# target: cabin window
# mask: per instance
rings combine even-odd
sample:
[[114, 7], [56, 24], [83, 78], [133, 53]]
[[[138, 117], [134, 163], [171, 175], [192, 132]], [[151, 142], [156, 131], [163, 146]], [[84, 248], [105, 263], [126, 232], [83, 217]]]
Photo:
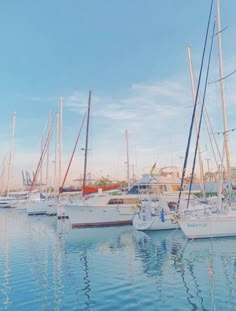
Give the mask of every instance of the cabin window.
[[137, 204], [139, 200], [136, 198], [125, 198], [124, 200], [124, 204]]
[[180, 186], [178, 185], [172, 185], [172, 191], [180, 191]]
[[108, 203], [108, 205], [113, 205], [124, 204], [124, 203], [123, 199], [119, 198], [112, 198], [114, 199], [110, 199]]

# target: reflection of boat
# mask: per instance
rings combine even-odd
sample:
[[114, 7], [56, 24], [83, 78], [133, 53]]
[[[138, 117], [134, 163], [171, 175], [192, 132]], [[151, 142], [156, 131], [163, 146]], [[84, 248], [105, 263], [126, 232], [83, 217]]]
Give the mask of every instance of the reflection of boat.
[[162, 288], [164, 285], [164, 280], [167, 280], [165, 275], [171, 268], [170, 263], [178, 257], [182, 250], [185, 242], [183, 239], [183, 235], [181, 231], [177, 230], [169, 231], [164, 230], [162, 231], [150, 231], [146, 232], [140, 231], [133, 231], [133, 238], [136, 244], [137, 253], [142, 262], [143, 269], [148, 276], [158, 276], [157, 282], [159, 287]]
[[189, 240], [187, 244], [183, 251], [182, 255], [184, 259], [191, 259], [196, 260], [205, 258], [206, 259], [210, 256], [217, 257], [218, 259], [220, 258], [224, 258], [229, 257], [231, 258], [236, 256], [236, 238], [234, 237], [224, 237], [226, 238], [218, 239], [195, 239], [190, 242]]
[[229, 305], [229, 309], [234, 310], [235, 300], [235, 279], [236, 275], [235, 270], [236, 242], [236, 238], [231, 238], [196, 240], [190, 241], [185, 239], [183, 233], [179, 230], [174, 231], [156, 231], [148, 232], [134, 231], [133, 236], [136, 246], [136, 256], [141, 262], [141, 268], [148, 277], [149, 284], [153, 278], [155, 282], [156, 296], [159, 302], [157, 310], [162, 310], [161, 304], [164, 305], [166, 310], [173, 310], [176, 300], [176, 296], [180, 295], [183, 299], [179, 303], [181, 310], [220, 310], [224, 309], [225, 300]]
[[77, 250], [79, 251], [91, 248], [94, 248], [94, 245], [113, 245], [119, 243], [121, 237], [132, 232], [132, 227], [128, 226], [123, 226], [119, 227], [114, 227], [116, 228], [109, 227], [97, 228], [96, 230], [92, 230], [89, 228], [84, 228], [77, 230], [72, 230], [68, 233], [62, 235], [66, 249], [69, 250]]

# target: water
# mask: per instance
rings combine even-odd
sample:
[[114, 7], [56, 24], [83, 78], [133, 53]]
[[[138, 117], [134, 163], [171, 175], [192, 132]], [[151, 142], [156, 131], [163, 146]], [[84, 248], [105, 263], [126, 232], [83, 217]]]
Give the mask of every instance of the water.
[[153, 232], [145, 233], [135, 231], [132, 226], [103, 228], [73, 229], [70, 233], [64, 234], [58, 233], [56, 229], [56, 218], [44, 216], [27, 216], [24, 212], [20, 212], [15, 209], [0, 210], [0, 310], [22, 311], [55, 310], [129, 310], [133, 311], [154, 310], [236, 310], [236, 238], [228, 238], [187, 241], [180, 230], [161, 232]]

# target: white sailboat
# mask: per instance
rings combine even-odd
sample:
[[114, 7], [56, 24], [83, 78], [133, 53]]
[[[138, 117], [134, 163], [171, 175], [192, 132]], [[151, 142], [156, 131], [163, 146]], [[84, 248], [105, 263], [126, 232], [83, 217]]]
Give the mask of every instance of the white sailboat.
[[[229, 197], [222, 201], [219, 188], [217, 206], [217, 208], [213, 211], [206, 209], [194, 215], [190, 213], [187, 214], [185, 213], [179, 216], [178, 222], [182, 230], [187, 238], [202, 238], [223, 237], [236, 236], [236, 211]], [[227, 172], [229, 184], [229, 192], [231, 185], [230, 181], [231, 177], [231, 172], [229, 150], [228, 130], [227, 123], [225, 102], [224, 89], [224, 80], [222, 59], [221, 36], [220, 13], [220, 9], [219, 0], [216, 1], [218, 33], [217, 31], [218, 43], [219, 67], [220, 73], [221, 93], [224, 129], [224, 147], [223, 149], [226, 156], [227, 168]]]
[[41, 153], [39, 162], [37, 167], [36, 172], [30, 186], [28, 198], [24, 202], [20, 202], [16, 205], [18, 209], [26, 209], [28, 215], [42, 215], [46, 214], [51, 215], [56, 215], [57, 211], [57, 196], [54, 194], [48, 194], [46, 189], [46, 194], [43, 194], [40, 190], [39, 196], [37, 197], [31, 195], [34, 186], [39, 173], [40, 171], [40, 187], [42, 184], [42, 164], [44, 159], [47, 153], [46, 178], [46, 188], [47, 190], [48, 178], [49, 152], [50, 143], [52, 135], [54, 123], [55, 122], [56, 131], [55, 138], [55, 159], [54, 182], [54, 187], [56, 190], [56, 178], [57, 162], [58, 140], [58, 133], [60, 129], [59, 144], [60, 149], [59, 156], [59, 179], [61, 175], [61, 164], [62, 132], [62, 96], [60, 99], [59, 112], [57, 112], [54, 118], [53, 123], [51, 123], [51, 112], [49, 115], [47, 125], [47, 136], [45, 141], [42, 145]]
[[[7, 183], [6, 196], [1, 196], [0, 199], [0, 208], [7, 208], [16, 207], [16, 200], [13, 196], [9, 196], [10, 183], [11, 175], [11, 171], [13, 152], [14, 144], [15, 126], [16, 114], [14, 111], [13, 116], [12, 125], [12, 129], [11, 144], [9, 157], [8, 164], [7, 179]], [[2, 177], [3, 179], [3, 176]]]
[[139, 207], [138, 212], [134, 216], [132, 220], [133, 225], [135, 229], [143, 231], [162, 230], [176, 229], [180, 227], [179, 226], [176, 220], [176, 209], [175, 211], [176, 206], [165, 200], [161, 197], [159, 197], [155, 200], [147, 200], [143, 202]]

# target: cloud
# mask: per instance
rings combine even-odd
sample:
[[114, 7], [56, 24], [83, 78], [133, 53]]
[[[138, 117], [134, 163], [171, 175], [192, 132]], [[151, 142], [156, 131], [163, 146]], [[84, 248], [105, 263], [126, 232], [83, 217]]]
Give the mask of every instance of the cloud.
[[[92, 95], [92, 112], [96, 129], [96, 134], [93, 140], [93, 152], [97, 151], [96, 158], [101, 165], [108, 166], [112, 171], [112, 164], [107, 163], [108, 158], [113, 163], [119, 158], [124, 163], [126, 155], [125, 144], [125, 130], [128, 130], [129, 139], [130, 157], [133, 162], [139, 162], [138, 167], [147, 166], [155, 160], [161, 165], [180, 164], [180, 159], [185, 153], [190, 124], [192, 116], [193, 104], [190, 81], [184, 76], [174, 76], [167, 80], [136, 83], [124, 90], [120, 97], [112, 95], [98, 93]], [[214, 120], [213, 125], [219, 125], [222, 129], [222, 120], [220, 90], [214, 85], [209, 85], [207, 89], [206, 103], [211, 120]], [[68, 109], [79, 114], [87, 109], [88, 94], [76, 91], [65, 99], [65, 109]], [[202, 145], [209, 145], [209, 138], [203, 123], [201, 134], [201, 139]], [[230, 111], [233, 108], [232, 99], [236, 98], [236, 93], [233, 91], [227, 95], [226, 100], [231, 98], [231, 102], [228, 106]], [[193, 127], [192, 140], [192, 149], [189, 156], [192, 157], [195, 146], [196, 132]], [[200, 111], [202, 97], [199, 94], [198, 116]], [[211, 152], [209, 147], [203, 156], [208, 157]], [[201, 85], [201, 91], [204, 87], [204, 81]], [[124, 174], [124, 165], [122, 164], [122, 170]], [[104, 151], [107, 156], [104, 158]]]
[[[165, 117], [172, 117], [177, 113], [181, 114], [180, 111], [187, 105], [191, 105], [190, 91], [186, 89], [186, 83], [184, 80], [184, 86], [181, 81], [177, 82], [175, 81], [171, 82], [165, 81], [163, 82], [158, 82], [134, 84], [128, 89], [124, 93], [120, 98], [118, 98], [111, 96], [107, 96], [97, 94], [92, 96], [92, 102], [93, 116], [111, 120], [125, 120], [123, 119], [132, 120], [143, 119], [143, 117], [153, 116], [158, 113]], [[73, 94], [64, 99], [64, 103], [65, 107], [70, 110], [79, 114], [81, 114], [87, 109], [88, 95], [82, 92], [75, 91]]]
[[[147, 162], [152, 163], [156, 157], [162, 158], [165, 165], [168, 157], [164, 157], [164, 153], [174, 151], [183, 153], [185, 148], [186, 134], [188, 132], [191, 114], [191, 109], [185, 107], [191, 107], [192, 104], [191, 93], [189, 89], [189, 81], [186, 81], [184, 77], [174, 77], [168, 81], [162, 81], [134, 84], [122, 92], [124, 93], [119, 97], [112, 95], [105, 95], [100, 93], [92, 94], [92, 122], [96, 129], [90, 131], [93, 145], [93, 152], [97, 152], [96, 159], [102, 161], [105, 152], [106, 156], [104, 162], [112, 161], [108, 166], [112, 167], [115, 158], [122, 158], [123, 164], [126, 156], [125, 145], [125, 130], [128, 129], [131, 158], [134, 158], [135, 148], [141, 158], [147, 158]], [[86, 111], [88, 102], [88, 96], [87, 92], [75, 91], [74, 93], [64, 98], [64, 109], [71, 112], [81, 115]], [[102, 154], [100, 158], [98, 154]]]
[[[192, 114], [192, 104], [191, 85], [187, 76], [174, 76], [165, 80], [150, 81], [132, 84], [118, 95], [109, 93], [105, 94], [101, 91], [92, 91], [90, 135], [89, 140], [90, 149], [88, 163], [88, 170], [99, 176], [101, 172], [104, 176], [109, 175], [115, 178], [125, 178], [126, 172], [126, 153], [125, 130], [128, 130], [130, 165], [135, 166], [136, 175], [143, 173], [146, 168], [147, 172], [156, 160], [159, 166], [173, 165], [182, 166], [180, 158], [184, 157]], [[88, 91], [77, 90], [63, 97], [63, 153], [65, 170], [70, 157], [82, 118], [87, 110], [88, 100]], [[218, 84], [210, 84], [207, 89], [206, 104], [208, 108], [208, 112], [216, 131], [223, 129], [222, 120], [220, 90]], [[20, 168], [34, 170], [37, 163], [38, 156], [25, 146], [26, 153], [18, 154], [21, 145], [28, 142], [21, 142], [18, 137], [15, 158]], [[229, 117], [229, 126], [235, 127], [235, 105], [236, 93], [233, 86], [236, 76], [231, 76], [225, 85], [227, 106]], [[83, 154], [78, 151], [77, 155], [80, 160], [80, 166], [76, 160], [69, 174], [68, 180], [76, 178], [83, 172]], [[44, 97], [34, 96], [27, 100], [46, 102], [52, 100], [59, 102], [57, 97]], [[208, 138], [203, 123], [201, 134], [201, 144], [210, 146]], [[193, 155], [196, 134], [194, 127], [190, 159]], [[202, 155], [203, 159], [212, 157], [209, 147]], [[232, 165], [236, 161], [232, 156]], [[80, 149], [84, 142], [80, 141]], [[231, 148], [232, 154], [234, 153], [234, 147]], [[231, 141], [235, 141], [233, 135]], [[4, 149], [10, 149], [6, 145]]]

